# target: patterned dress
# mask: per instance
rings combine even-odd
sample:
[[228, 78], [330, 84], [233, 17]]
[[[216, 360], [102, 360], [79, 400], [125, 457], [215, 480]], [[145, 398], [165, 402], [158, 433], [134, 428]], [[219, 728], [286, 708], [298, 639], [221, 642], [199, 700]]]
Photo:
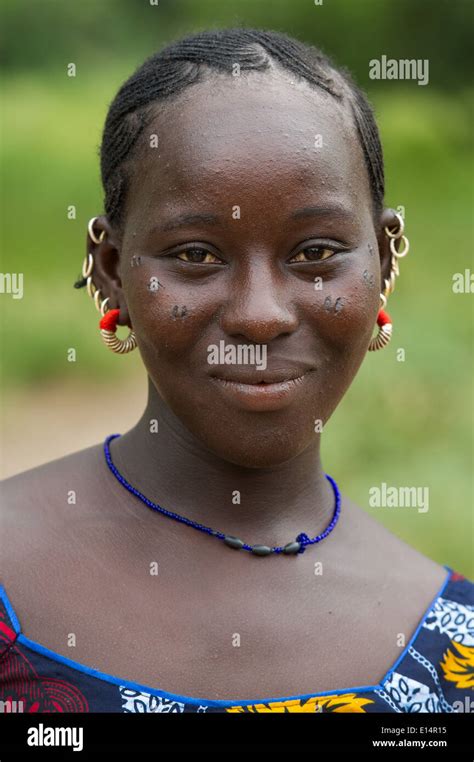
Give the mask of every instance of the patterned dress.
[[445, 713], [474, 711], [474, 583], [445, 565], [447, 572], [444, 583], [422, 618], [415, 632], [397, 660], [377, 685], [360, 686], [320, 693], [247, 700], [215, 700], [179, 695], [103, 673], [59, 654], [25, 636], [4, 588], [0, 586], [0, 703], [1, 711], [24, 712], [139, 712], [143, 713], [178, 712], [272, 712]]

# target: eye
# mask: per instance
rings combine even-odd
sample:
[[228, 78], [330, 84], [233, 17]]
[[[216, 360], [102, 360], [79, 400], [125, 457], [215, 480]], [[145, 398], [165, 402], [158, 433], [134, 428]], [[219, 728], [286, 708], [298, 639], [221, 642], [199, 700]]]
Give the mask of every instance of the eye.
[[221, 264], [222, 262], [218, 257], [209, 251], [200, 247], [188, 247], [188, 248], [170, 255], [187, 263], [200, 264]]
[[335, 249], [324, 246], [313, 246], [311, 247], [307, 247], [296, 254], [289, 262], [310, 262], [326, 260], [338, 252]]

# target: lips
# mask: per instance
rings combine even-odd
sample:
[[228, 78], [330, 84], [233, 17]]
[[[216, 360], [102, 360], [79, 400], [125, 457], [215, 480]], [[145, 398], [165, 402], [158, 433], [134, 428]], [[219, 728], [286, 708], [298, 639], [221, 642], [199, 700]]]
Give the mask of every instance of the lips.
[[239, 384], [254, 385], [267, 385], [278, 384], [298, 379], [304, 376], [309, 369], [308, 367], [294, 367], [290, 369], [279, 369], [271, 370], [267, 369], [262, 371], [245, 368], [235, 368], [231, 369], [225, 368], [212, 370], [211, 377]]
[[308, 376], [312, 369], [294, 368], [259, 371], [242, 368], [238, 368], [214, 370], [211, 376], [211, 380], [228, 402], [242, 409], [258, 412], [278, 410], [290, 404], [305, 386]]

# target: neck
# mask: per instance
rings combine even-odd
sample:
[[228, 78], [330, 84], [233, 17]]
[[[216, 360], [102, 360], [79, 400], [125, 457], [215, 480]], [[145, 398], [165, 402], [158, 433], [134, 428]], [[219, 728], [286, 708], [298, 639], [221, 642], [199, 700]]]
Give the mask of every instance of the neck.
[[[149, 380], [148, 402], [142, 417], [131, 430], [111, 442], [110, 450], [112, 461], [123, 477], [150, 500], [169, 510], [212, 528], [238, 537], [250, 544], [283, 545], [295, 539], [301, 531], [312, 537], [323, 531], [332, 518], [335, 502], [333, 490], [323, 471], [320, 460], [320, 435], [315, 435], [314, 444], [288, 462], [264, 469], [247, 468], [226, 461], [206, 449], [182, 424], [160, 397]], [[158, 517], [143, 504], [143, 521], [150, 522], [150, 530], [159, 523]], [[150, 421], [158, 421], [158, 432], [150, 432]], [[131, 494], [129, 499], [141, 505]]]

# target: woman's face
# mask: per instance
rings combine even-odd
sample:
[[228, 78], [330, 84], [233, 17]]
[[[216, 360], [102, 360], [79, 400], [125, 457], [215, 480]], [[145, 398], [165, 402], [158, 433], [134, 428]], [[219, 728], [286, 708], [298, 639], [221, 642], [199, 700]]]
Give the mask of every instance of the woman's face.
[[365, 356], [375, 325], [381, 288], [381, 259], [372, 217], [370, 189], [362, 151], [349, 109], [327, 94], [293, 82], [289, 75], [253, 73], [239, 77], [218, 76], [184, 90], [178, 99], [156, 108], [157, 116], [141, 136], [127, 197], [124, 228], [114, 286], [123, 320], [133, 327], [147, 372], [163, 400], [191, 433], [216, 455], [242, 466], [265, 467], [288, 461], [311, 445], [347, 390]]

